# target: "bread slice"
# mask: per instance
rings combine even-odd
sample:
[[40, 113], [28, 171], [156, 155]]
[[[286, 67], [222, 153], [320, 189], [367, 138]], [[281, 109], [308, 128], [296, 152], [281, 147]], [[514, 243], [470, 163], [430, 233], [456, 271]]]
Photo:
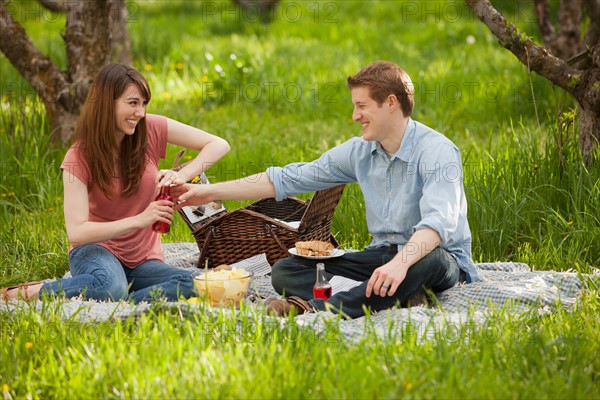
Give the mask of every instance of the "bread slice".
[[301, 241], [295, 243], [296, 250], [298, 255], [311, 256], [330, 256], [335, 247], [331, 243], [323, 241]]

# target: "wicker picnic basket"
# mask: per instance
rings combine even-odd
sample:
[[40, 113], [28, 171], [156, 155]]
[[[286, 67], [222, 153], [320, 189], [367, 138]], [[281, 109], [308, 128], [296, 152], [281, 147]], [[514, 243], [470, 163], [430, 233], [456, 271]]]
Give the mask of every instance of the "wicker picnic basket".
[[[293, 248], [296, 241], [318, 240], [329, 241], [337, 247], [338, 243], [331, 232], [331, 225], [336, 207], [342, 195], [345, 184], [316, 192], [312, 199], [305, 201], [294, 198], [288, 198], [278, 202], [271, 198], [264, 199], [237, 210], [224, 212], [217, 216], [205, 220], [201, 223], [191, 224], [184, 212], [180, 214], [192, 231], [200, 251], [198, 267], [203, 268], [206, 261], [210, 268], [223, 264], [231, 264], [264, 253], [271, 265], [280, 259], [289, 256], [288, 249]], [[300, 220], [297, 228], [285, 223]]]

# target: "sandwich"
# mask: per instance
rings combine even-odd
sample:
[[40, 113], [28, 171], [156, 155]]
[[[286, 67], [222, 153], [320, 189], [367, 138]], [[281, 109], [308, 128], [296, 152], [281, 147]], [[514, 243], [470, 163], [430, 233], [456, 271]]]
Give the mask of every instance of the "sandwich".
[[331, 243], [323, 241], [318, 241], [301, 241], [295, 243], [296, 250], [298, 255], [309, 256], [330, 256], [335, 247]]

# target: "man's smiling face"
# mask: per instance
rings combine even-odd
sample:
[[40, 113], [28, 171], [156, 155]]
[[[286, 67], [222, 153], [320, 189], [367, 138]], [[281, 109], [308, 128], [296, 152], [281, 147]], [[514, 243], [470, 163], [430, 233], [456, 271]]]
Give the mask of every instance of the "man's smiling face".
[[354, 110], [351, 118], [362, 125], [362, 134], [364, 139], [368, 141], [376, 141], [383, 142], [391, 134], [390, 130], [392, 125], [393, 119], [389, 109], [385, 102], [380, 105], [370, 96], [370, 89], [366, 86], [360, 86], [352, 89], [352, 101], [354, 105]]

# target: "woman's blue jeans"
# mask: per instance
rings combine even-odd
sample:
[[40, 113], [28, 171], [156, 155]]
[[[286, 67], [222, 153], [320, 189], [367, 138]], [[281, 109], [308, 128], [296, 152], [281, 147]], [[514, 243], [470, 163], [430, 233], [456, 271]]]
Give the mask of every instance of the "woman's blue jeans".
[[177, 268], [158, 260], [149, 260], [132, 269], [123, 265], [120, 260], [104, 247], [94, 244], [77, 247], [69, 253], [69, 263], [72, 277], [62, 279], [44, 284], [40, 294], [62, 294], [68, 298], [81, 295], [85, 298], [103, 301], [110, 300], [131, 300], [135, 303], [157, 299], [166, 299], [170, 301], [175, 301], [182, 297], [188, 298], [194, 296], [193, 277], [199, 271]]
[[[272, 284], [277, 292], [286, 296], [298, 296], [308, 301], [316, 310], [324, 310], [329, 309], [334, 312], [340, 312], [351, 318], [365, 316], [365, 310], [377, 311], [390, 308], [396, 304], [405, 304], [414, 294], [424, 289], [430, 289], [435, 292], [442, 291], [454, 286], [460, 281], [465, 281], [465, 274], [458, 266], [453, 256], [440, 247], [435, 248], [432, 252], [409, 268], [406, 276], [394, 295], [383, 297], [373, 294], [368, 299], [365, 294], [368, 281], [375, 269], [389, 262], [398, 252], [396, 244], [385, 247], [369, 249], [359, 252], [347, 253], [340, 257], [323, 260], [317, 260], [294, 257], [287, 258], [277, 261], [274, 265], [272, 271]], [[319, 261], [325, 263], [326, 276], [330, 279], [337, 274], [363, 283], [349, 290], [335, 294], [326, 301], [319, 299], [313, 299], [312, 289], [316, 279], [316, 265]], [[327, 307], [327, 303], [334, 308]]]

